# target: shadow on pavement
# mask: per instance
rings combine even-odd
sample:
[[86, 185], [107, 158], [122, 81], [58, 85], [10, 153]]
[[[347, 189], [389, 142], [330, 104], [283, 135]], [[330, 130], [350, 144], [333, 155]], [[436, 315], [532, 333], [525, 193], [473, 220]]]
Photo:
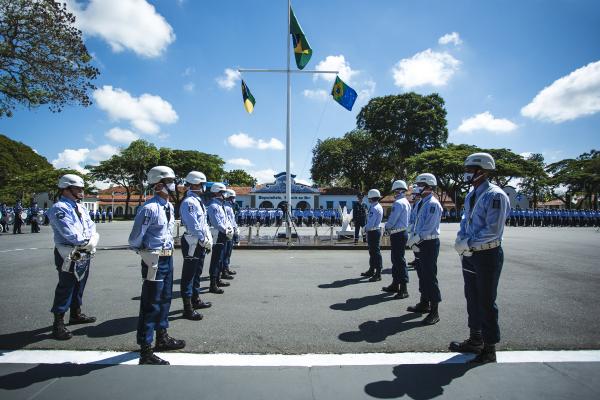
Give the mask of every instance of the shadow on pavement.
[[365, 278], [360, 277], [358, 278], [351, 278], [342, 280], [338, 280], [331, 283], [318, 285], [319, 288], [323, 289], [336, 288], [340, 288], [359, 283]]
[[396, 377], [393, 381], [379, 381], [370, 383], [365, 386], [365, 392], [372, 397], [381, 398], [398, 398], [406, 396], [412, 399], [421, 400], [431, 399], [440, 396], [444, 394], [444, 386], [448, 385], [455, 379], [462, 376], [472, 367], [466, 364], [444, 363], [445, 364], [422, 365], [401, 365], [393, 367], [393, 372]]
[[120, 335], [137, 331], [137, 326], [138, 316], [133, 317], [128, 317], [118, 318], [102, 322], [96, 325], [89, 325], [74, 330], [71, 328], [73, 334], [78, 336], [85, 335], [91, 338], [103, 338]]
[[[384, 341], [388, 337], [407, 330], [423, 326], [421, 323], [422, 314], [411, 313], [402, 316], [386, 318], [378, 321], [368, 321], [359, 325], [359, 331], [344, 332], [338, 336], [340, 340], [347, 342], [363, 342], [376, 343]], [[415, 319], [420, 319], [417, 321], [411, 321]]]
[[378, 294], [364, 297], [360, 298], [353, 298], [349, 299], [344, 303], [337, 303], [330, 306], [330, 308], [334, 310], [349, 311], [353, 311], [358, 310], [365, 307], [377, 304], [383, 302], [387, 301], [394, 300], [395, 293], [382, 292]]
[[52, 338], [51, 331], [52, 333], [52, 325], [49, 326], [29, 331], [24, 331], [0, 335], [0, 341], [3, 349], [21, 349], [31, 344]]

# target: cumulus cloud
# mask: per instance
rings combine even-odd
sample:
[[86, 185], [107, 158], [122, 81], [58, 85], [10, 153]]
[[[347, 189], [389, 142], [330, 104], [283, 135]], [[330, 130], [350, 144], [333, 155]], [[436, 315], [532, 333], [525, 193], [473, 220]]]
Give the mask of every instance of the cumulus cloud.
[[[340, 55], [336, 56], [330, 55], [316, 65], [315, 69], [319, 71], [339, 71], [338, 75], [345, 83], [351, 83], [354, 76], [356, 76], [359, 72], [351, 68], [349, 62], [347, 62], [344, 55]], [[336, 74], [326, 74], [322, 73], [320, 74], [315, 74], [313, 78], [315, 80], [319, 79], [319, 78], [332, 83], [335, 79]]]
[[367, 100], [372, 97], [375, 91], [376, 83], [372, 80], [367, 80], [362, 84], [362, 88], [358, 90], [358, 97], [359, 101], [363, 101]]
[[143, 94], [139, 97], [134, 97], [125, 90], [118, 88], [115, 89], [111, 86], [104, 86], [94, 91], [93, 96], [98, 107], [107, 112], [110, 118], [115, 121], [125, 120], [130, 122], [134, 128], [144, 133], [153, 134], [157, 134], [160, 130], [160, 124], [170, 124], [174, 123], [178, 120], [178, 116], [170, 103], [164, 100], [159, 96], [148, 94]]
[[400, 60], [392, 69], [395, 85], [405, 89], [409, 89], [421, 86], [429, 85], [434, 86], [445, 86], [458, 69], [461, 62], [446, 52], [436, 52], [428, 49], [414, 55], [410, 58]]
[[596, 61], [576, 70], [557, 80], [537, 94], [530, 103], [521, 109], [521, 114], [526, 117], [555, 123], [559, 123], [594, 114], [600, 111], [600, 61]]
[[303, 95], [308, 98], [314, 100], [324, 101], [327, 100], [330, 94], [325, 90], [321, 89], [311, 90], [308, 89], [303, 91]]
[[518, 126], [508, 119], [496, 118], [488, 111], [487, 111], [463, 120], [458, 129], [458, 132], [465, 133], [470, 133], [474, 131], [479, 131], [483, 130], [496, 133], [508, 133], [514, 131]]
[[172, 28], [162, 15], [158, 13], [153, 5], [144, 0], [90, 0], [85, 4], [76, 0], [66, 0], [69, 9], [76, 17], [76, 26], [83, 31], [86, 35], [99, 37], [107, 42], [116, 53], [127, 49], [145, 57], [159, 57], [176, 38]]
[[135, 140], [139, 139], [139, 135], [134, 132], [129, 130], [116, 127], [111, 129], [105, 133], [105, 137], [106, 137], [112, 141], [119, 143], [128, 144]]
[[183, 87], [184, 91], [188, 92], [189, 93], [193, 93], [195, 90], [195, 84], [192, 82], [187, 82]]
[[455, 44], [453, 45], [457, 46], [463, 43], [461, 39], [459, 34], [457, 32], [453, 32], [444, 35], [438, 39], [438, 43], [442, 45], [446, 45], [450, 43]]
[[239, 71], [232, 69], [228, 68], [224, 70], [224, 75], [215, 79], [220, 87], [227, 90], [234, 88], [241, 79], [241, 75]]
[[254, 165], [250, 160], [242, 158], [237, 158], [233, 159], [227, 160], [227, 164], [234, 166], [249, 167], [253, 166]]
[[272, 149], [273, 150], [283, 150], [284, 146], [282, 142], [275, 138], [272, 138], [268, 140], [258, 139], [258, 140], [252, 137], [245, 133], [241, 132], [237, 134], [230, 135], [227, 139], [228, 144], [233, 147], [242, 149], [247, 148], [252, 148], [262, 150]]
[[271, 169], [263, 169], [261, 170], [256, 170], [248, 171], [248, 173], [252, 176], [257, 179], [257, 183], [261, 184], [262, 183], [271, 183], [275, 181], [274, 175], [276, 174], [275, 170]]
[[111, 145], [105, 144], [91, 150], [87, 148], [73, 149], [66, 149], [58, 154], [57, 158], [52, 161], [52, 165], [56, 168], [67, 168], [74, 169], [82, 173], [87, 173], [84, 167], [87, 164], [97, 164], [101, 161], [108, 159], [113, 155], [119, 152], [117, 148]]

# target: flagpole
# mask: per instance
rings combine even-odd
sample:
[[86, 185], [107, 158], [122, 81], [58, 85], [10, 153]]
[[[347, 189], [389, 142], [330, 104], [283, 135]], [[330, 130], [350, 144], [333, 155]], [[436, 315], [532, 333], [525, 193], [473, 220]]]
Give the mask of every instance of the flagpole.
[[286, 130], [286, 192], [287, 206], [286, 229], [286, 235], [288, 246], [291, 245], [291, 209], [292, 205], [291, 190], [291, 173], [290, 169], [291, 159], [291, 85], [290, 62], [291, 34], [290, 35], [291, 15], [291, 0], [288, 0], [287, 15], [288, 22], [286, 35], [287, 39], [286, 50], [287, 48], [287, 107]]

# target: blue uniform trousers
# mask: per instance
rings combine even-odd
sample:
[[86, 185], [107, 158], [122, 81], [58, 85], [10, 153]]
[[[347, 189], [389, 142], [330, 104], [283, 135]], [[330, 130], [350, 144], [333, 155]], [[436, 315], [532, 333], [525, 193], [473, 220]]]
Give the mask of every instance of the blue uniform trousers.
[[408, 237], [407, 231], [402, 231], [390, 235], [391, 251], [392, 273], [392, 277], [393, 279], [392, 284], [408, 283], [409, 279], [407, 265], [405, 258], [405, 248]]
[[374, 270], [376, 274], [380, 274], [381, 272], [383, 262], [381, 253], [380, 249], [380, 245], [381, 231], [378, 229], [370, 231], [367, 232], [367, 240], [369, 252], [369, 269]]
[[209, 273], [211, 279], [219, 279], [222, 271], [223, 255], [225, 248], [225, 244], [227, 241], [227, 237], [223, 232], [219, 232], [216, 243], [212, 247], [210, 264]]
[[464, 284], [464, 291], [467, 303], [468, 321], [468, 325], [471, 330], [477, 330], [482, 332], [484, 343], [493, 344], [500, 342], [500, 332], [498, 322], [498, 308], [496, 304], [497, 289], [503, 264], [503, 251], [501, 247], [497, 248], [474, 252], [471, 257], [462, 257], [462, 261]]
[[[151, 344], [153, 340], [155, 330], [168, 328], [169, 325], [168, 318], [172, 297], [173, 281], [173, 261], [172, 256], [159, 257], [158, 270], [154, 281], [143, 280], [137, 331], [137, 343], [140, 345]], [[147, 277], [148, 268], [142, 260], [142, 278]]]
[[199, 244], [195, 248], [194, 253], [192, 257], [188, 256], [189, 245], [186, 239], [182, 237], [181, 244], [181, 248], [184, 260], [183, 263], [181, 280], [180, 285], [181, 296], [189, 298], [199, 296], [200, 290], [200, 280], [203, 270], [204, 262], [206, 253], [206, 249]]
[[233, 247], [233, 239], [231, 240], [227, 239], [224, 246], [223, 257], [222, 266], [223, 264], [223, 270], [229, 269], [230, 261], [231, 256]]
[[427, 301], [435, 303], [441, 302], [441, 296], [438, 284], [437, 275], [437, 260], [439, 253], [440, 243], [439, 239], [423, 240], [418, 246], [420, 250], [419, 253], [419, 265], [418, 265], [420, 272], [419, 276], [420, 280], [420, 285], [422, 297]]
[[[87, 272], [80, 282], [72, 272], [65, 272], [61, 270], [63, 259], [55, 248], [54, 252], [55, 262], [57, 266], [59, 280], [55, 290], [54, 302], [51, 311], [53, 313], [65, 313], [69, 308], [74, 309], [81, 307], [83, 294], [90, 271], [90, 260], [87, 261]], [[71, 263], [70, 270], [72, 271], [73, 267], [73, 263]]]
[[[360, 234], [361, 227], [362, 229], [365, 226], [358, 223], [356, 223], [354, 227], [355, 233], [354, 232], [354, 237], [355, 241], [358, 241]], [[363, 229], [363, 243], [365, 240], [365, 234]]]

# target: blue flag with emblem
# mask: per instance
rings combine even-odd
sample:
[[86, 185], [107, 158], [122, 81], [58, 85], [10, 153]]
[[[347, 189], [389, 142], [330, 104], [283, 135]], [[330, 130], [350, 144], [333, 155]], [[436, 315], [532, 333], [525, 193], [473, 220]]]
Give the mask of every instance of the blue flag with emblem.
[[337, 102], [345, 108], [350, 111], [351, 111], [357, 97], [356, 91], [349, 86], [338, 77], [337, 75], [331, 94], [336, 102]]

